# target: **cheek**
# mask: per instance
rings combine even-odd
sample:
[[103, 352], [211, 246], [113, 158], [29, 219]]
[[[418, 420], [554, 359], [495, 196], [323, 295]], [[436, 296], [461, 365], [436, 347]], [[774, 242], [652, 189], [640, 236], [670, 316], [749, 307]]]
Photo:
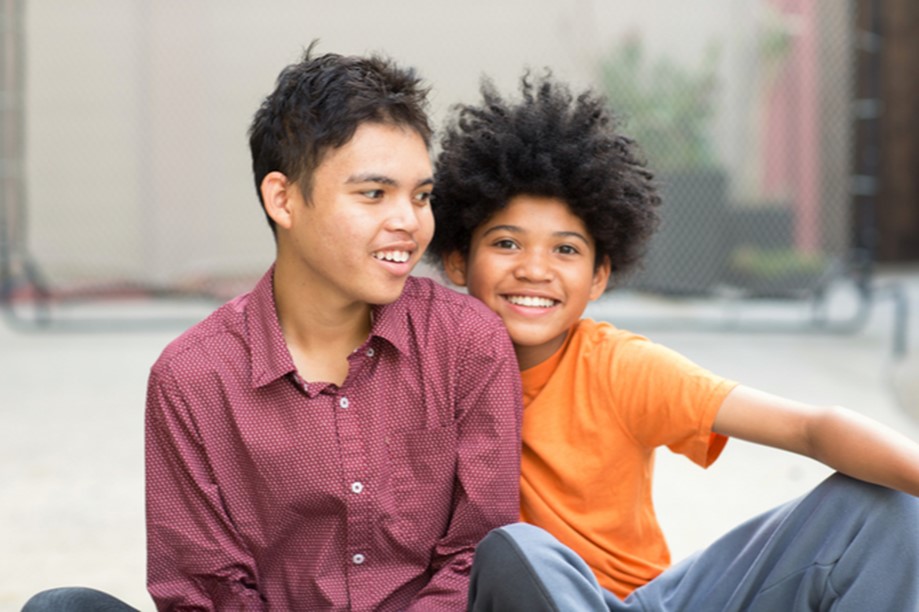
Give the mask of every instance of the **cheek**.
[[473, 245], [465, 262], [465, 279], [467, 292], [477, 298], [482, 299], [483, 273], [487, 268], [483, 266], [484, 263], [478, 255], [477, 249]]
[[433, 214], [430, 206], [426, 206], [417, 210], [419, 210], [417, 217], [419, 228], [416, 239], [426, 247], [430, 242], [433, 236], [435, 229], [435, 224]]
[[469, 277], [468, 290], [470, 294], [484, 302], [494, 310], [496, 305], [501, 299], [498, 294], [497, 281], [495, 270], [485, 267], [485, 269], [480, 262], [478, 272]]
[[467, 290], [470, 295], [488, 303], [488, 296], [486, 295], [485, 288], [487, 284], [481, 273], [474, 269], [474, 262], [470, 261], [470, 265], [467, 269]]
[[382, 222], [375, 217], [372, 213], [365, 210], [357, 210], [344, 214], [338, 215], [332, 222], [329, 227], [327, 234], [329, 240], [332, 241], [343, 239], [357, 239], [364, 237], [365, 240], [378, 232]]

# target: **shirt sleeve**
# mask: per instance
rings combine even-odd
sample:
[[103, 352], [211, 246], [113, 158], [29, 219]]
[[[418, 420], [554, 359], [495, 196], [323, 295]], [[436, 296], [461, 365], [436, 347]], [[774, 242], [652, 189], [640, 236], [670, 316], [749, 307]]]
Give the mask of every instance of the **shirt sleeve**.
[[718, 458], [728, 438], [712, 432], [712, 425], [723, 400], [736, 383], [713, 374], [677, 352], [639, 336], [633, 336], [618, 345], [608, 357], [610, 361], [609, 392], [614, 397], [618, 415], [624, 422], [624, 426], [641, 445], [650, 448], [666, 446], [673, 452], [685, 455], [700, 466], [707, 467]]
[[148, 551], [148, 589], [159, 610], [265, 610], [266, 606], [258, 591], [255, 565], [226, 513], [189, 406], [176, 382], [166, 369], [155, 367], [149, 378], [145, 422], [147, 547]]
[[468, 582], [475, 546], [491, 529], [519, 520], [520, 433], [522, 410], [522, 397], [519, 371], [511, 343], [503, 326], [497, 320], [488, 329], [460, 342], [466, 352], [456, 378], [457, 386], [455, 413], [458, 430], [458, 452], [451, 518], [445, 536], [438, 541], [432, 559], [432, 579], [416, 596], [408, 609], [417, 611], [466, 609]]

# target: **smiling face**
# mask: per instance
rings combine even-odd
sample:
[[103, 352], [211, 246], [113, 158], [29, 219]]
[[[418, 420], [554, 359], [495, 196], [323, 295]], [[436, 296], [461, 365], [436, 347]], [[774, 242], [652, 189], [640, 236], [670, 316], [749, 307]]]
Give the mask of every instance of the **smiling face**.
[[432, 171], [428, 150], [422, 137], [412, 130], [388, 124], [366, 123], [359, 127], [348, 143], [327, 153], [312, 175], [312, 191], [306, 198], [296, 183], [287, 181], [282, 173], [270, 173], [261, 185], [266, 208], [278, 226], [278, 271], [306, 295], [328, 308], [347, 308], [354, 305], [385, 304], [397, 300], [409, 274], [420, 259], [432, 237], [434, 224], [429, 202], [432, 185]]
[[507, 206], [478, 227], [473, 233], [468, 258], [454, 252], [444, 259], [445, 270], [452, 283], [467, 287], [470, 294], [482, 301], [502, 318], [516, 349], [520, 369], [527, 369], [547, 359], [563, 344], [568, 331], [580, 318], [588, 303], [601, 295], [606, 287], [610, 271], [607, 261], [596, 267], [594, 242], [581, 219], [574, 215], [563, 201], [553, 198], [518, 195], [510, 200]]

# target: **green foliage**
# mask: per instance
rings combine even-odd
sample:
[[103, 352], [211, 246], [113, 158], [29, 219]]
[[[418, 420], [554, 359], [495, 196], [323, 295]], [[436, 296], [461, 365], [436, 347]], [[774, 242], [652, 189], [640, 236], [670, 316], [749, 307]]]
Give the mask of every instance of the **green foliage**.
[[731, 257], [729, 264], [732, 271], [753, 278], [774, 281], [789, 276], [819, 276], [826, 267], [826, 257], [821, 253], [805, 253], [789, 248], [768, 249], [752, 247], [742, 247], [735, 250]]
[[652, 63], [646, 58], [641, 38], [631, 37], [600, 61], [600, 81], [615, 113], [625, 121], [624, 131], [637, 141], [644, 151], [652, 167], [660, 171], [668, 171], [707, 168], [717, 165], [711, 142], [714, 113], [714, 98], [717, 80], [715, 71], [718, 54], [717, 46], [710, 46], [698, 67], [687, 67], [668, 58], [663, 58]]

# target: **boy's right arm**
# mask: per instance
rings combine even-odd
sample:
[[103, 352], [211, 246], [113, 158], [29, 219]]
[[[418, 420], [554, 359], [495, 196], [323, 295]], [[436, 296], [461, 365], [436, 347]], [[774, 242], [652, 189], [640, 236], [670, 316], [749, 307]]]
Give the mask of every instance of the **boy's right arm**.
[[200, 439], [186, 402], [169, 371], [153, 370], [148, 385], [145, 425], [147, 550], [148, 556], [148, 589], [160, 610], [265, 610], [265, 604], [257, 589], [254, 562], [224, 510], [220, 492], [214, 480]]
[[836, 406], [817, 406], [791, 400], [740, 385], [724, 399], [713, 424], [713, 429], [721, 434], [797, 453], [817, 460], [832, 468], [849, 476], [919, 496], [919, 445], [896, 431], [848, 409]]

